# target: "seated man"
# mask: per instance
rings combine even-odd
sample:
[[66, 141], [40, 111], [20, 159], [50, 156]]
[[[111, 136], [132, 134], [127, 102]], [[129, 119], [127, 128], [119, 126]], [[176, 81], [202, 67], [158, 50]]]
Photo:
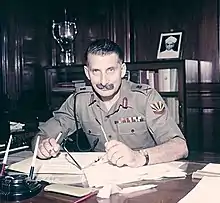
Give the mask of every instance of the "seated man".
[[62, 138], [73, 133], [78, 127], [83, 129], [91, 145], [93, 145], [94, 140], [98, 140], [98, 144], [94, 147], [95, 151], [106, 151], [108, 159], [110, 162], [118, 166], [126, 165], [132, 167], [139, 167], [148, 164], [153, 164], [172, 161], [182, 158], [187, 157], [188, 151], [185, 139], [177, 125], [171, 116], [165, 103], [157, 91], [148, 85], [142, 85], [133, 83], [122, 79], [126, 73], [126, 66], [123, 60], [123, 53], [119, 46], [115, 43], [109, 40], [100, 39], [93, 42], [89, 45], [85, 54], [86, 64], [84, 71], [87, 77], [91, 82], [92, 87], [86, 87], [76, 93], [71, 95], [62, 105], [59, 110], [55, 111], [52, 118], [45, 123], [39, 126], [41, 138], [38, 153], [38, 157], [43, 159], [56, 156], [59, 152], [60, 146], [55, 139], [61, 131], [64, 135]]

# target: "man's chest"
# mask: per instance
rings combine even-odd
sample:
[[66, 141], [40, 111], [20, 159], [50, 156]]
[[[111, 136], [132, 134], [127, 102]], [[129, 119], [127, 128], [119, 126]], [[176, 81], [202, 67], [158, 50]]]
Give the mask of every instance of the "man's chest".
[[[106, 139], [105, 141], [104, 132], [106, 134], [108, 140], [117, 140], [122, 142], [132, 148], [141, 148], [147, 141], [151, 146], [152, 141], [148, 129], [144, 112], [140, 112], [135, 109], [130, 107], [126, 108], [121, 108], [114, 112], [110, 113], [102, 110], [96, 106], [97, 107], [89, 108], [85, 111], [79, 115], [79, 119], [81, 126], [83, 130], [86, 134], [88, 138], [99, 138], [100, 142], [105, 143]], [[101, 125], [105, 132], [101, 129]]]

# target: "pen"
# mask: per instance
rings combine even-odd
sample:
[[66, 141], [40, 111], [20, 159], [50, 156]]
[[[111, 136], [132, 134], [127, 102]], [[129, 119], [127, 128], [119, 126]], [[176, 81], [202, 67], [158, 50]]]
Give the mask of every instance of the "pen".
[[10, 147], [12, 139], [12, 135], [11, 134], [7, 145], [7, 146], [6, 150], [2, 164], [1, 173], [0, 171], [0, 176], [2, 176], [4, 174], [5, 168], [7, 161]]
[[60, 132], [56, 138], [57, 139], [55, 139], [57, 143], [62, 135], [62, 132]]
[[76, 165], [79, 170], [82, 170], [82, 168], [79, 164], [73, 157], [66, 148], [64, 144], [63, 148], [68, 155]]
[[35, 145], [34, 154], [32, 158], [32, 161], [29, 174], [30, 179], [33, 179], [33, 176], [35, 165], [37, 154], [38, 148], [40, 137], [39, 135], [37, 138], [37, 140]]
[[97, 118], [96, 119], [96, 120], [100, 126], [102, 132], [105, 138], [106, 142], [108, 142], [108, 139], [104, 129], [100, 122], [99, 122]]
[[87, 195], [86, 195], [83, 197], [73, 202], [74, 203], [80, 203], [84, 201], [89, 199], [89, 198], [94, 196], [97, 195], [98, 192], [96, 191], [94, 192], [92, 192]]

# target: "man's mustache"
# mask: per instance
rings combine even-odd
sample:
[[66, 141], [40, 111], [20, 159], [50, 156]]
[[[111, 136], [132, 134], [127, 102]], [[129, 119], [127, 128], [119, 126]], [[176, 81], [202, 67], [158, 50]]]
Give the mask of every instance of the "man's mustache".
[[104, 89], [108, 90], [112, 90], [114, 88], [114, 84], [104, 84], [106, 85], [101, 84], [97, 84], [96, 87], [99, 89], [104, 90]]

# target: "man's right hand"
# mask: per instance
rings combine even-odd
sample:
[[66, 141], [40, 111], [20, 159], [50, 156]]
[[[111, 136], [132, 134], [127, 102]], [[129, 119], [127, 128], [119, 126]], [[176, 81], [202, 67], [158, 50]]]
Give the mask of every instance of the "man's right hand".
[[60, 146], [56, 141], [54, 138], [47, 138], [42, 140], [41, 140], [39, 144], [38, 151], [38, 157], [42, 159], [48, 159], [46, 158], [56, 157], [60, 150]]

